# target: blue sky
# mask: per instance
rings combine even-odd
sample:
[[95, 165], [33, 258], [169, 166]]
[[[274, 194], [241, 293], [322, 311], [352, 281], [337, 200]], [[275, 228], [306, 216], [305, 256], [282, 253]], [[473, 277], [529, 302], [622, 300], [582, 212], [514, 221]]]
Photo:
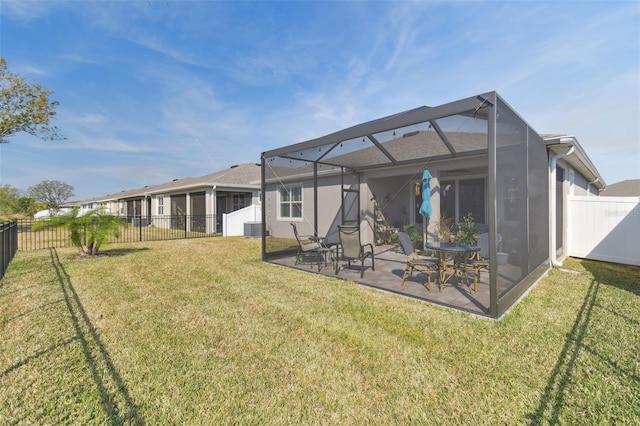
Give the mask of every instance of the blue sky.
[[75, 187], [75, 199], [84, 199], [180, 178], [211, 173], [240, 163], [259, 162], [261, 152], [329, 133], [358, 123], [424, 105], [434, 106], [495, 89], [537, 132], [575, 135], [608, 184], [640, 177], [640, 3], [636, 1], [578, 2], [479, 2], [322, 2], [122, 1], [100, 2], [70, 1], [1, 1], [0, 6], [0, 55], [6, 59], [10, 70], [55, 91], [53, 98], [60, 102], [55, 123], [68, 139], [49, 143], [25, 134], [14, 136], [9, 143], [0, 145], [0, 183], [23, 190], [44, 180], [60, 180]]

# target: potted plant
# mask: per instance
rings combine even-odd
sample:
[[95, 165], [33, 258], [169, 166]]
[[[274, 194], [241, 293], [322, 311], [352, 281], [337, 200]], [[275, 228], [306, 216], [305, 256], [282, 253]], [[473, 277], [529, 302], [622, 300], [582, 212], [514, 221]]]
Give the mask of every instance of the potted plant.
[[422, 249], [423, 241], [423, 237], [422, 233], [421, 228], [418, 224], [407, 224], [402, 227], [402, 230], [408, 234], [413, 244], [414, 248], [418, 250]]
[[437, 231], [438, 230], [439, 241], [446, 242], [451, 242], [453, 235], [453, 223], [452, 219], [445, 215], [447, 214], [442, 214], [438, 223]]
[[477, 241], [480, 231], [478, 224], [474, 222], [473, 216], [470, 211], [466, 216], [461, 219], [458, 225], [458, 229], [456, 235], [456, 241], [463, 244], [472, 245], [476, 245]]

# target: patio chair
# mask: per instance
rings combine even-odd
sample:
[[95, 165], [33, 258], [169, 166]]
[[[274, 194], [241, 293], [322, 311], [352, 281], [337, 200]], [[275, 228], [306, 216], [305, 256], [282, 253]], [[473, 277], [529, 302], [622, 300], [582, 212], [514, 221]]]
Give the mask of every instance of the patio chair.
[[351, 261], [361, 261], [361, 278], [363, 278], [364, 272], [364, 262], [366, 258], [371, 257], [372, 267], [372, 271], [375, 271], [375, 265], [373, 245], [371, 244], [361, 244], [360, 231], [359, 226], [343, 225], [339, 225], [339, 245], [336, 249], [336, 255], [335, 272], [337, 275], [339, 269], [338, 260], [346, 260], [348, 263], [348, 268], [351, 269]]
[[298, 232], [296, 224], [292, 222], [290, 225], [292, 226], [295, 237], [298, 243], [298, 251], [296, 257], [295, 266], [299, 263], [304, 263], [304, 257], [312, 254], [315, 261], [317, 262], [318, 270], [320, 270], [320, 262], [324, 259], [325, 267], [327, 263], [326, 255], [330, 250], [323, 245], [320, 237], [310, 235], [300, 236]]
[[[478, 239], [478, 245], [480, 248], [478, 259], [471, 260], [469, 263], [473, 273], [474, 283], [474, 291], [477, 291], [477, 286], [480, 279], [480, 274], [483, 269], [489, 271], [489, 237], [488, 233], [481, 233]], [[500, 249], [502, 240], [500, 235], [498, 233], [498, 249]]]
[[398, 232], [397, 235], [400, 246], [406, 258], [406, 266], [403, 274], [401, 286], [402, 284], [403, 286], [407, 277], [412, 278], [413, 272], [415, 270], [423, 271], [427, 273], [427, 289], [431, 292], [431, 274], [433, 271], [438, 272], [438, 259], [427, 259], [419, 256], [416, 252], [410, 237], [406, 232]]

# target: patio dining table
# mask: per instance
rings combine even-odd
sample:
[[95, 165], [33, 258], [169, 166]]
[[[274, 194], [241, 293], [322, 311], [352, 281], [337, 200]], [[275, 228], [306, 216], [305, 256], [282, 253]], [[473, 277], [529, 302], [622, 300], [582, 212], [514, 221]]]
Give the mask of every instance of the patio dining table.
[[[446, 242], [428, 242], [425, 247], [436, 252], [438, 259], [438, 275], [437, 277], [440, 293], [444, 285], [452, 277], [458, 277], [461, 282], [466, 285], [470, 292], [474, 292], [478, 289], [472, 289], [469, 283], [467, 267], [472, 254], [480, 251], [480, 247], [476, 246]], [[450, 258], [453, 262], [448, 261]]]

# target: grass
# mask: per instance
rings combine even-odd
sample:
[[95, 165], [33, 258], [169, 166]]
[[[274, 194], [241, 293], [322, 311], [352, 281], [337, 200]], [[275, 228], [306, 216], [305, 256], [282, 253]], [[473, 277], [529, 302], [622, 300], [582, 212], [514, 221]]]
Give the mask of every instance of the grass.
[[634, 424], [640, 416], [640, 268], [568, 259], [564, 265], [574, 273], [554, 269], [504, 318], [498, 322], [381, 292], [347, 282], [260, 262], [260, 241], [239, 237], [138, 243], [106, 246], [103, 257], [77, 261], [74, 249], [18, 253], [0, 286], [0, 423], [5, 424], [575, 424]]

